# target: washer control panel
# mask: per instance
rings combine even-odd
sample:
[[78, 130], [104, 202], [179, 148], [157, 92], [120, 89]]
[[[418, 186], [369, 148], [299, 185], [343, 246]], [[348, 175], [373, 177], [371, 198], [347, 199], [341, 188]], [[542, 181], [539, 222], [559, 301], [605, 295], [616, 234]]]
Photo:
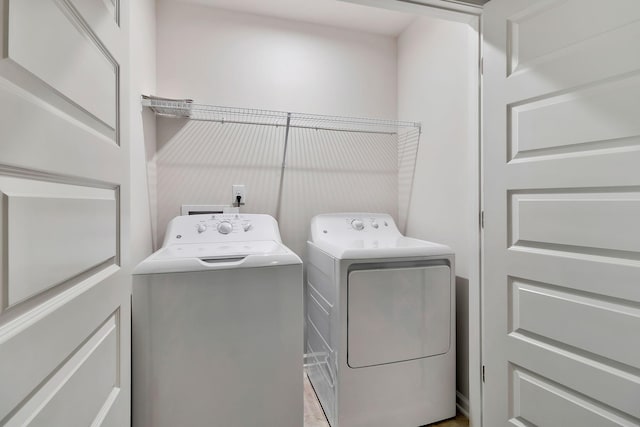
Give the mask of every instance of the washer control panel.
[[198, 243], [209, 242], [252, 241], [271, 240], [281, 242], [278, 226], [274, 218], [268, 215], [260, 214], [202, 214], [202, 215], [177, 216], [172, 220], [167, 228], [167, 232], [163, 246], [174, 244]]

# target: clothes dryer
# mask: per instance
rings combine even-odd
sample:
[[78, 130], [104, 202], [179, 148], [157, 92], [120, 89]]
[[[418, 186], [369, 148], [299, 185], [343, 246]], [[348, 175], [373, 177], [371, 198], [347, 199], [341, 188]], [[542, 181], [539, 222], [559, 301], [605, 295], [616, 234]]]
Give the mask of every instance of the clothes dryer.
[[310, 357], [307, 373], [332, 427], [416, 427], [455, 416], [455, 321], [454, 254], [448, 246], [406, 237], [400, 233], [390, 215], [366, 213], [320, 214], [312, 219], [308, 251], [306, 305], [306, 351]]

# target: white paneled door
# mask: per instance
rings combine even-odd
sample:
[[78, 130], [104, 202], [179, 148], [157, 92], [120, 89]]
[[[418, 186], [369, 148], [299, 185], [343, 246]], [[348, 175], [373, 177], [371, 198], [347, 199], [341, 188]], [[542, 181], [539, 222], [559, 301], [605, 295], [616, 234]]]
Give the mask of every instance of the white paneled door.
[[0, 0], [0, 425], [62, 427], [85, 426], [129, 426], [130, 414], [130, 276], [121, 268], [127, 258], [129, 170], [125, 81], [128, 52], [128, 21], [126, 0]]
[[483, 18], [484, 38], [484, 216], [483, 360], [484, 366], [483, 425], [487, 427], [508, 426], [640, 426], [640, 0], [492, 0], [487, 4]]

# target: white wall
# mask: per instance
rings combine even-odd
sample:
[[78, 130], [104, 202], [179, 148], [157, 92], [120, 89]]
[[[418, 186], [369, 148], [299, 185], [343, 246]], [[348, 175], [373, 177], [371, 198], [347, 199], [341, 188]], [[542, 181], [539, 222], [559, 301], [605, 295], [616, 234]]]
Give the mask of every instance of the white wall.
[[474, 244], [477, 233], [478, 151], [477, 115], [476, 111], [478, 91], [472, 72], [477, 76], [477, 34], [474, 42], [472, 29], [466, 24], [420, 16], [398, 39], [398, 119], [422, 122], [422, 134], [416, 168], [414, 186], [408, 218], [407, 234], [414, 237], [446, 244], [455, 251], [457, 283], [457, 389], [467, 399], [469, 395], [468, 348], [469, 309], [468, 305], [470, 277], [472, 286], [476, 286], [477, 254]]
[[199, 5], [162, 0], [158, 4], [158, 91], [161, 96], [185, 98], [191, 97], [200, 102], [225, 106], [246, 107], [336, 115], [354, 115], [387, 118], [394, 118], [396, 113], [396, 47], [394, 38], [311, 24], [221, 10]]
[[[218, 105], [268, 109], [334, 115], [368, 116], [396, 119], [396, 40], [392, 37], [368, 34], [323, 26], [231, 12], [199, 5], [161, 1], [158, 5], [158, 95], [170, 97], [194, 97], [197, 101]], [[231, 203], [231, 184], [247, 184], [247, 202], [242, 211], [276, 215], [285, 129], [267, 127], [197, 122], [158, 118], [157, 167], [159, 244], [168, 220], [179, 214], [180, 204]], [[397, 152], [395, 138], [294, 129], [290, 134], [287, 166], [282, 193], [280, 227], [284, 242], [303, 256], [311, 216], [318, 213], [341, 211], [381, 211], [397, 214]]]
[[155, 210], [155, 204], [149, 194], [148, 176], [147, 169], [149, 163], [153, 167], [152, 159], [155, 153], [155, 119], [152, 113], [143, 109], [140, 102], [141, 93], [147, 94], [156, 92], [156, 11], [155, 0], [136, 0], [128, 3], [130, 7], [131, 30], [130, 43], [130, 135], [131, 157], [130, 171], [131, 175], [131, 242], [132, 260], [134, 265], [151, 253], [153, 236], [152, 227], [152, 216]]

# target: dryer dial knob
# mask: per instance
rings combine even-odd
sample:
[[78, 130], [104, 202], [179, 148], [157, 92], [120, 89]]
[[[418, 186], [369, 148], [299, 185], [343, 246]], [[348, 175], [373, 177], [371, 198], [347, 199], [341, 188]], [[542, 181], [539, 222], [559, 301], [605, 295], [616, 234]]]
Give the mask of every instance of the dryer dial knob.
[[377, 222], [373, 221], [371, 223], [372, 227], [377, 229], [378, 227], [379, 229], [379, 224]]
[[249, 222], [245, 222], [247, 223], [243, 223], [243, 229], [246, 233], [248, 231], [252, 228], [252, 224]]
[[217, 228], [218, 232], [225, 235], [231, 233], [233, 230], [233, 226], [230, 222], [226, 221], [223, 221], [218, 224]]
[[206, 224], [198, 224], [197, 229], [198, 233], [202, 233], [207, 230], [207, 228]]
[[364, 229], [364, 222], [358, 219], [354, 219], [351, 223], [352, 228], [359, 231]]

